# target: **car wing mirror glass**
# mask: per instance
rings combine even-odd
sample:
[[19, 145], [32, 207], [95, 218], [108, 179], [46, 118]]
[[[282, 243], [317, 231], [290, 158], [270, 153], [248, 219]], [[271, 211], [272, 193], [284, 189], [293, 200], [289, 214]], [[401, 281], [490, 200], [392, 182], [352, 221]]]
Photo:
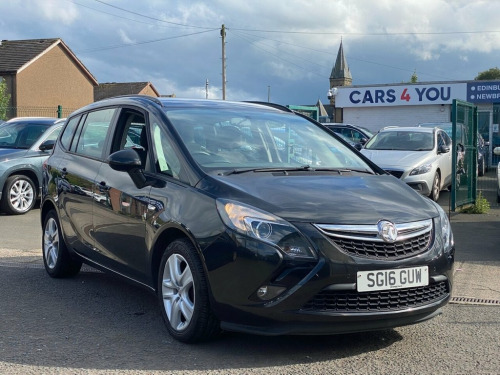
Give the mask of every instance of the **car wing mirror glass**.
[[44, 151], [52, 150], [54, 148], [55, 144], [55, 140], [46, 140], [39, 146], [39, 150]]
[[445, 145], [443, 145], [439, 147], [439, 153], [448, 153], [450, 151], [450, 147]]

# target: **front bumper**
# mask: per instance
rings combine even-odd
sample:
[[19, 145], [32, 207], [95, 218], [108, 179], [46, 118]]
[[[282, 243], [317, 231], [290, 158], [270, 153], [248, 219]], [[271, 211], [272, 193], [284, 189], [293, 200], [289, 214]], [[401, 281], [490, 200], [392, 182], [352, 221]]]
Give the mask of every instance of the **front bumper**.
[[[384, 329], [421, 322], [439, 314], [439, 309], [447, 303], [451, 296], [453, 277], [454, 248], [446, 255], [441, 249], [442, 245], [435, 235], [427, 252], [418, 255], [392, 261], [371, 259], [347, 254], [308, 224], [294, 224], [311, 240], [318, 252], [319, 258], [311, 262], [285, 261], [273, 247], [248, 240], [233, 233], [215, 243], [205, 253], [205, 258], [209, 261], [216, 253], [219, 263], [216, 267], [211, 261], [207, 262], [212, 295], [212, 305], [223, 329], [269, 335], [294, 334], [329, 334], [368, 331]], [[356, 292], [356, 272], [424, 266], [429, 266], [429, 286], [423, 287], [400, 289], [378, 292]], [[265, 301], [258, 299], [257, 290], [264, 285], [283, 286], [287, 289], [275, 298]]]

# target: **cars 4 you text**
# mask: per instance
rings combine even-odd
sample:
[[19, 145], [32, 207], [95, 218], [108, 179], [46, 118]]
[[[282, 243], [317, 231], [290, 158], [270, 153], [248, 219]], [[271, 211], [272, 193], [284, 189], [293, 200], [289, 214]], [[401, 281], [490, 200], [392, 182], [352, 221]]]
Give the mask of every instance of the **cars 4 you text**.
[[434, 104], [451, 104], [454, 99], [475, 102], [491, 101], [494, 98], [500, 98], [500, 82], [490, 82], [486, 83], [482, 82], [467, 83], [462, 83], [434, 84], [386, 86], [360, 87], [339, 87], [335, 100], [338, 107], [356, 107], [379, 106], [423, 105]]

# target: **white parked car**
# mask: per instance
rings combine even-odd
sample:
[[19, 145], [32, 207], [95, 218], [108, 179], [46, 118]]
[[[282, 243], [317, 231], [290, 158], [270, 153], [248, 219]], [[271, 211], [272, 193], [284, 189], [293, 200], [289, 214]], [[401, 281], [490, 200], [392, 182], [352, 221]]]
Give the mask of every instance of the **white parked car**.
[[[500, 161], [497, 168], [497, 202], [500, 203]], [[493, 151], [495, 155], [500, 155], [500, 147], [496, 147]]]
[[437, 202], [441, 190], [451, 185], [452, 177], [452, 141], [443, 129], [419, 127], [391, 127], [383, 129], [368, 141], [360, 152], [389, 173], [401, 179], [418, 192], [429, 197]]

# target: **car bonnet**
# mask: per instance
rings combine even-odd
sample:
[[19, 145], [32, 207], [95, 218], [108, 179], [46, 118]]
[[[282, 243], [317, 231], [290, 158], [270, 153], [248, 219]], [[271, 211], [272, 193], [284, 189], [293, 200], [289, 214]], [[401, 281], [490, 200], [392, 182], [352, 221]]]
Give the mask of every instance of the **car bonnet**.
[[404, 183], [389, 175], [337, 175], [311, 171], [306, 173], [284, 175], [279, 173], [261, 172], [249, 172], [244, 174], [213, 177], [212, 184], [208, 182], [207, 188], [217, 193], [219, 197], [241, 201], [272, 213], [289, 221], [347, 224], [372, 224], [384, 219], [399, 223], [428, 219], [438, 215], [437, 210], [428, 199], [415, 192]]

